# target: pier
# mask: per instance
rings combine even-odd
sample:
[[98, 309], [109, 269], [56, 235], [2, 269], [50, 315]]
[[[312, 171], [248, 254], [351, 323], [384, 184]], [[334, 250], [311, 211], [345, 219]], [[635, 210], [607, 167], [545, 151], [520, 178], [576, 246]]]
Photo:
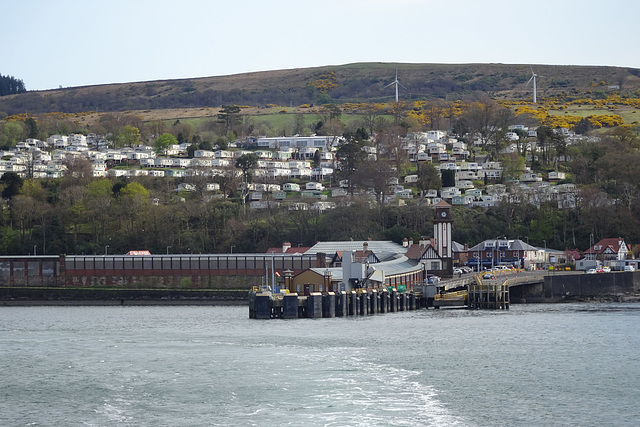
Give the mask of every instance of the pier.
[[256, 290], [249, 292], [249, 317], [255, 319], [268, 319], [323, 318], [357, 316], [415, 310], [419, 308], [425, 308], [428, 301], [427, 296], [414, 292], [403, 292], [373, 289], [345, 292], [311, 293], [307, 295], [299, 295], [295, 293], [273, 293], [266, 289]]
[[350, 291], [330, 292], [312, 292], [306, 295], [284, 292], [272, 292], [267, 288], [254, 288], [249, 294], [249, 317], [253, 319], [329, 318], [336, 317], [359, 316], [407, 311], [425, 308], [465, 307], [469, 309], [509, 309], [510, 303], [508, 280], [494, 281], [482, 279], [476, 275], [475, 283], [467, 284], [465, 289], [445, 292], [444, 285], [441, 293], [436, 293], [436, 287], [432, 285], [422, 285], [408, 292], [400, 292], [395, 289], [362, 289]]

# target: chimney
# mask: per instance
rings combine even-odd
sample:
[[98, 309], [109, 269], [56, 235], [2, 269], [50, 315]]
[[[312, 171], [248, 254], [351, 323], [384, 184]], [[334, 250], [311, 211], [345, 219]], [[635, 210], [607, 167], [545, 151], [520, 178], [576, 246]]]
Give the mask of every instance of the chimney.
[[282, 253], [286, 253], [288, 249], [292, 248], [291, 247], [291, 243], [290, 242], [286, 242], [282, 244]]
[[363, 244], [363, 252], [366, 252], [368, 249], [368, 244], [369, 243], [365, 242]]
[[316, 268], [326, 268], [326, 254], [321, 252], [318, 252], [316, 255]]
[[403, 244], [402, 244], [404, 248], [408, 248], [409, 247], [409, 243], [408, 238], [404, 238], [403, 240]]

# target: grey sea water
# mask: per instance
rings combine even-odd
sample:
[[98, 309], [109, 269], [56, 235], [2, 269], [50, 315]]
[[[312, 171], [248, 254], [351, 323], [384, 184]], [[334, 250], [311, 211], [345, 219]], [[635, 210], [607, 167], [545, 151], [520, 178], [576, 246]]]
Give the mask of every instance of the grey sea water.
[[640, 426], [640, 304], [570, 304], [564, 305], [515, 305], [508, 311], [423, 310], [353, 318], [278, 320], [249, 320], [247, 307], [0, 307], [0, 426], [282, 426]]

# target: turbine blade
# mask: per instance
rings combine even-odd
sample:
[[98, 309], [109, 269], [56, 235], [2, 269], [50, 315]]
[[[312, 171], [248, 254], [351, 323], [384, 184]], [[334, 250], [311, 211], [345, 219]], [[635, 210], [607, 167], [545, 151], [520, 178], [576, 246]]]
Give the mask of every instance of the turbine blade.
[[533, 80], [535, 75], [533, 76], [529, 79], [525, 85], [525, 87], [528, 86], [529, 83]]

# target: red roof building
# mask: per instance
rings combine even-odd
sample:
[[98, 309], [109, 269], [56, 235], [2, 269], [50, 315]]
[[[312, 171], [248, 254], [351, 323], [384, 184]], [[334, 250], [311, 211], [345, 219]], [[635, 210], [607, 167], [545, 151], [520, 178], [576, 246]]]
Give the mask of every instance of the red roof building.
[[629, 250], [629, 248], [622, 238], [607, 238], [601, 240], [584, 253], [585, 259], [596, 260], [626, 260]]

